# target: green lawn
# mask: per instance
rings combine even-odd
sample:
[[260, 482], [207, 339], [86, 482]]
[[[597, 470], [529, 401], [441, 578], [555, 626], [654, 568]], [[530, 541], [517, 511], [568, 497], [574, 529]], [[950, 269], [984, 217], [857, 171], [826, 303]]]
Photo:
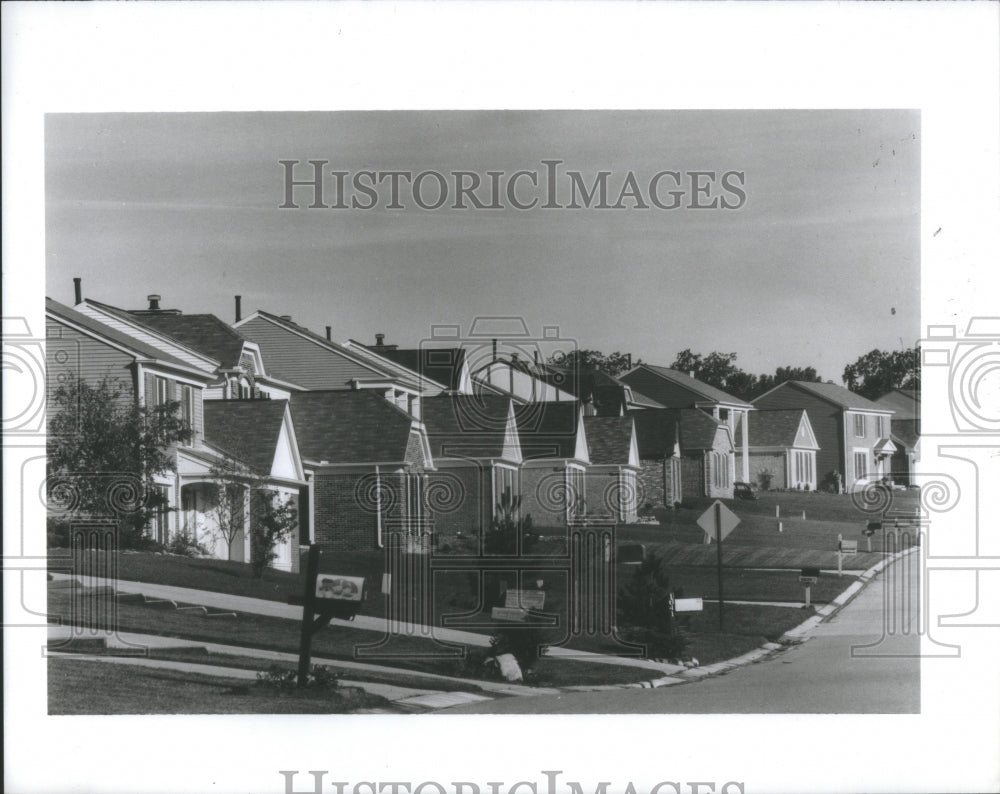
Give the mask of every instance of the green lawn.
[[361, 710], [390, 708], [389, 702], [355, 687], [340, 687], [325, 693], [279, 693], [257, 686], [251, 681], [95, 661], [50, 657], [48, 661], [48, 712], [53, 715], [110, 714], [222, 714], [349, 713]]

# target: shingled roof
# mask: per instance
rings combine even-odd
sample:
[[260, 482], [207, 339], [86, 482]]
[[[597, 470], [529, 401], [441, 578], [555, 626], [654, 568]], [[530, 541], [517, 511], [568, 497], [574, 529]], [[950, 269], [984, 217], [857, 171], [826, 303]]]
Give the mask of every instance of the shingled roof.
[[141, 358], [156, 360], [189, 370], [193, 369], [192, 365], [172, 355], [89, 317], [50, 298], [46, 298], [46, 310], [57, 317], [77, 325], [86, 330], [103, 337], [109, 341], [126, 348]]
[[842, 409], [890, 413], [892, 409], [881, 406], [841, 386], [831, 383], [796, 381], [787, 381], [774, 388], [794, 388], [814, 395]]
[[875, 401], [875, 404], [885, 409], [890, 409], [894, 411], [893, 422], [904, 419], [918, 419], [920, 414], [920, 397], [919, 390], [898, 388], [892, 390]]
[[223, 368], [233, 368], [239, 365], [244, 343], [246, 338], [219, 318], [211, 314], [150, 313], [145, 311], [141, 313], [129, 312], [134, 320], [173, 339], [179, 343], [197, 352], [219, 361]]
[[677, 411], [680, 427], [680, 435], [682, 451], [686, 453], [692, 450], [704, 450], [713, 448], [717, 431], [726, 424], [716, 419], [699, 409], [681, 409]]
[[659, 408], [632, 411], [629, 415], [633, 418], [635, 424], [638, 450], [640, 458], [660, 458], [672, 455], [678, 440], [678, 411], [670, 409]]
[[643, 368], [659, 377], [685, 389], [691, 392], [703, 401], [712, 402], [741, 407], [750, 405], [745, 401], [722, 390], [692, 377], [686, 373], [665, 367], [642, 363], [621, 378], [628, 384], [628, 375], [638, 369]]
[[534, 402], [515, 406], [515, 417], [524, 460], [542, 458], [557, 458], [570, 459], [575, 458], [580, 416], [580, 406], [576, 401]]
[[891, 438], [899, 442], [909, 450], [912, 451], [916, 446], [919, 440], [919, 419], [898, 419], [894, 417], [891, 422]]
[[369, 350], [397, 364], [450, 389], [460, 389], [465, 359], [465, 351], [461, 348], [440, 348], [392, 349], [384, 346], [368, 346]]
[[411, 416], [386, 400], [381, 393], [371, 390], [334, 390], [306, 392], [294, 394], [290, 401], [291, 412], [302, 457], [311, 461], [335, 463], [395, 463], [404, 461], [413, 421]]
[[271, 472], [288, 400], [204, 400], [205, 424], [205, 439], [208, 444], [246, 464], [261, 475]]
[[597, 465], [626, 465], [630, 463], [630, 453], [633, 430], [633, 420], [631, 416], [612, 417], [586, 416], [584, 420], [590, 463]]
[[754, 412], [748, 426], [748, 441], [750, 447], [794, 447], [798, 429], [805, 409], [779, 409], [777, 410], [759, 410]]
[[511, 400], [507, 395], [440, 395], [421, 399], [421, 418], [426, 428], [432, 452], [435, 457], [498, 458], [503, 456]]

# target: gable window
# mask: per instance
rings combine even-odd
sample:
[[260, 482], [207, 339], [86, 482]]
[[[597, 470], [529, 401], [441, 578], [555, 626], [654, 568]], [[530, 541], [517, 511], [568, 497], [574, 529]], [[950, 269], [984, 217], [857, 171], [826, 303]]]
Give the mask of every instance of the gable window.
[[863, 438], [866, 434], [866, 417], [862, 414], [854, 414], [854, 433], [856, 437]]

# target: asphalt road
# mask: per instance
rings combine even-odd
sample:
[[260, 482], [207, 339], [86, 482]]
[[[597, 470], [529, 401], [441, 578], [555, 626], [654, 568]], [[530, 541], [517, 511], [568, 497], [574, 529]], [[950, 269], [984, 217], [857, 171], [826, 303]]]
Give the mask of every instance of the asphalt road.
[[713, 678], [656, 689], [634, 689], [513, 698], [459, 706], [441, 713], [574, 713], [920, 713], [920, 688], [918, 616], [918, 555], [912, 553], [885, 570], [832, 619], [814, 629], [809, 640], [763, 661]]

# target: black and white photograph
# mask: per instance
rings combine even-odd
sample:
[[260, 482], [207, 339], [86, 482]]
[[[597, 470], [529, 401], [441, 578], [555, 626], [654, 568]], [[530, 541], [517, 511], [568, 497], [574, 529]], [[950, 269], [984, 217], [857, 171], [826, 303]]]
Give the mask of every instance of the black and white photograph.
[[[1000, 309], [995, 300], [998, 194], [997, 76], [973, 68], [997, 62], [996, 33], [961, 38], [997, 16], [995, 6], [814, 6], [831, 27], [824, 36], [802, 27], [802, 4], [710, 11], [715, 4], [584, 5], [577, 44], [559, 37], [560, 17], [546, 12], [515, 47], [508, 36], [528, 25], [528, 5], [390, 4], [140, 4], [132, 8], [5, 4], [4, 103], [18, 111], [4, 146], [4, 283], [5, 717], [10, 791], [561, 792], [979, 791], [1000, 784], [997, 657], [1000, 586], [992, 488], [1000, 460]], [[905, 78], [874, 42], [911, 66], [927, 36], [944, 31], [966, 94], [925, 65]], [[716, 30], [704, 73], [674, 74], [698, 42], [670, 45], [673, 20], [688, 32]], [[834, 50], [852, 34], [859, 57], [831, 73], [806, 43]], [[753, 15], [776, 22], [768, 37], [788, 61], [739, 37]], [[473, 59], [472, 19], [503, 65]]]

